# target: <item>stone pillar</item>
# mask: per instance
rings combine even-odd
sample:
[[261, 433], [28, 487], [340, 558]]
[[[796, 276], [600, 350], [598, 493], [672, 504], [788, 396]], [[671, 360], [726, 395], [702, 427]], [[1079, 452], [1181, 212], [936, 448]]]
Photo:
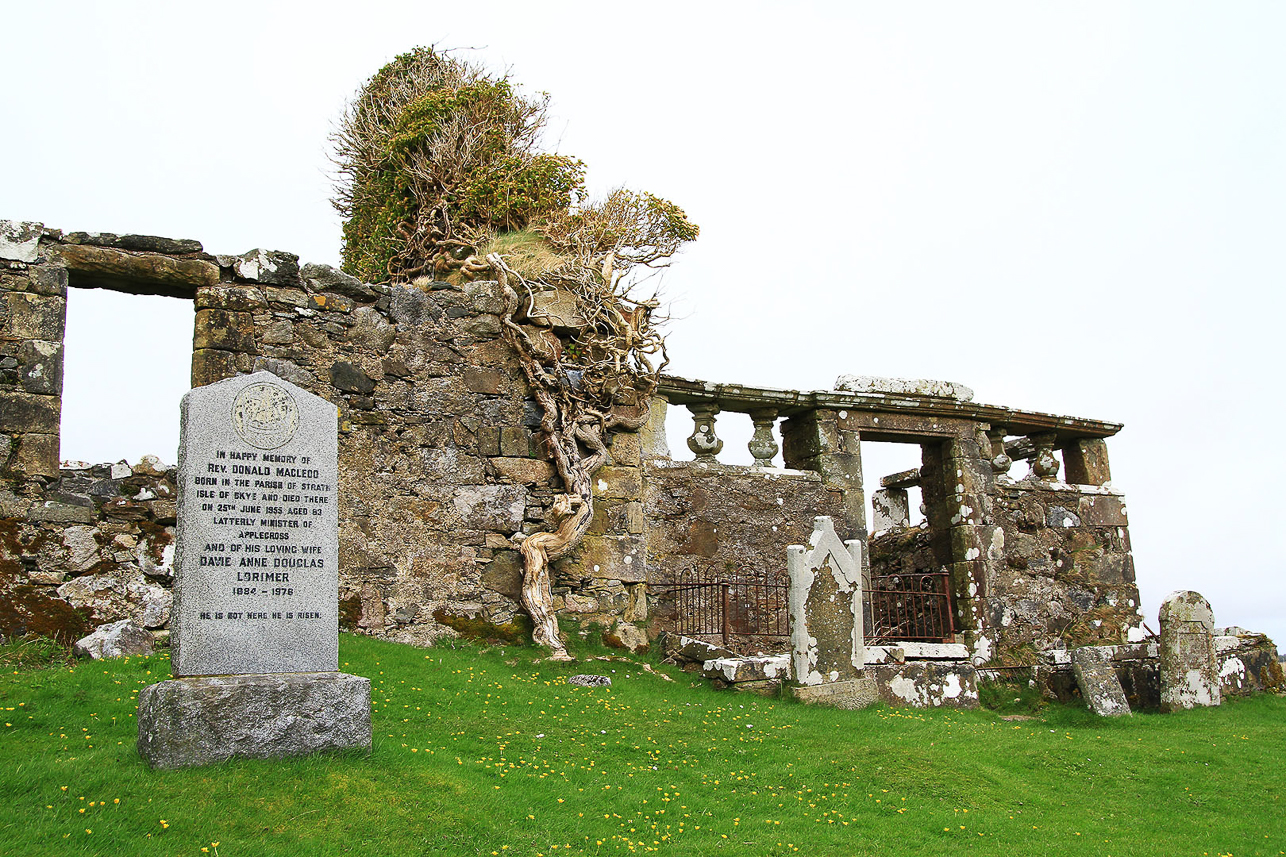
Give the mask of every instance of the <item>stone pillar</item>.
[[665, 426], [668, 409], [668, 400], [661, 396], [651, 397], [648, 419], [645, 425], [641, 427], [638, 433], [641, 454], [642, 458], [670, 458], [671, 453], [668, 444]]
[[1062, 449], [1065, 468], [1065, 481], [1074, 484], [1103, 486], [1110, 482], [1111, 476], [1107, 450], [1105, 441], [1100, 438], [1083, 438], [1072, 441]]
[[748, 449], [755, 460], [753, 466], [764, 467], [771, 467], [773, 459], [780, 450], [773, 435], [773, 430], [778, 411], [774, 408], [760, 408], [748, 411], [754, 426], [754, 432], [751, 440], [748, 444]]
[[936, 555], [941, 559], [945, 553], [950, 571], [954, 605], [955, 632], [972, 650], [975, 661], [980, 662], [990, 659], [992, 641], [987, 634], [985, 604], [993, 574], [993, 564], [1003, 559], [1004, 535], [993, 519], [991, 494], [995, 488], [990, 439], [980, 431], [974, 436], [951, 438], [939, 445], [924, 446], [923, 488]]
[[1191, 591], [1176, 591], [1166, 598], [1159, 611], [1160, 647], [1161, 711], [1168, 712], [1202, 706], [1217, 706], [1221, 704], [1221, 686], [1213, 642], [1214, 617], [1209, 602], [1198, 593]]
[[876, 532], [897, 528], [905, 528], [909, 526], [909, 499], [908, 490], [901, 488], [884, 488], [874, 492], [872, 496], [872, 505], [873, 517], [871, 523], [872, 530]]
[[59, 474], [59, 449], [64, 337], [68, 276], [65, 268], [41, 264], [44, 259], [41, 243], [43, 224], [0, 221], [0, 259], [8, 263], [0, 280], [0, 465], [5, 479], [17, 485], [32, 477], [56, 478]]
[[717, 454], [723, 449], [723, 441], [717, 437], [715, 429], [715, 417], [720, 411], [719, 405], [711, 403], [687, 405], [694, 419], [694, 431], [687, 441], [689, 449], [696, 455], [696, 460], [714, 464]]
[[826, 485], [842, 492], [846, 520], [838, 523], [837, 529], [843, 537], [865, 540], [867, 535], [859, 432], [840, 428], [837, 412], [828, 410], [815, 410], [787, 419], [782, 427], [783, 457], [788, 468], [814, 471], [821, 474]]
[[787, 560], [790, 583], [789, 596], [792, 678], [799, 685], [809, 686], [858, 678], [865, 664], [864, 630], [862, 620], [863, 589], [861, 575], [864, 544], [856, 539], [841, 543], [830, 517], [818, 516], [808, 547], [793, 545], [787, 548]]

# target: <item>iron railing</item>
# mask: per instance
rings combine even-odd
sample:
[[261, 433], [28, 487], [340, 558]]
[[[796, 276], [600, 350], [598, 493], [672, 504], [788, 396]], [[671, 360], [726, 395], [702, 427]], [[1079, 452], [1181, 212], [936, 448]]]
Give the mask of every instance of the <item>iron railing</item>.
[[[694, 570], [673, 583], [654, 586], [659, 597], [672, 599], [674, 631], [691, 636], [719, 636], [726, 645], [732, 637], [789, 637], [788, 583], [762, 578], [733, 577], [728, 579]], [[865, 595], [865, 640], [868, 645], [898, 642], [946, 642], [954, 638], [954, 622], [949, 593], [949, 574], [944, 571], [890, 574], [875, 577]]]
[[942, 570], [936, 572], [922, 571], [873, 576], [867, 595], [868, 609], [865, 639], [868, 644], [877, 644], [897, 642], [946, 642], [954, 637], [954, 623], [949, 594], [950, 590], [949, 572]]
[[719, 636], [726, 645], [731, 637], [788, 637], [788, 584], [763, 577], [736, 576], [724, 578], [710, 572], [691, 571], [673, 583], [657, 586], [658, 594], [671, 593], [674, 605], [674, 626], [677, 633], [693, 636]]

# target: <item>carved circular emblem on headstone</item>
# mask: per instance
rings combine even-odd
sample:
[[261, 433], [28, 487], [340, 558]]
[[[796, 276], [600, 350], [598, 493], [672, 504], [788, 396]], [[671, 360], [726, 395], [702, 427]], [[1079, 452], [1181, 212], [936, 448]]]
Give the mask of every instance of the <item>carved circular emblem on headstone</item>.
[[245, 442], [259, 449], [275, 449], [289, 442], [295, 434], [299, 423], [299, 410], [291, 394], [281, 386], [270, 383], [257, 383], [245, 387], [234, 399], [231, 410], [232, 427]]

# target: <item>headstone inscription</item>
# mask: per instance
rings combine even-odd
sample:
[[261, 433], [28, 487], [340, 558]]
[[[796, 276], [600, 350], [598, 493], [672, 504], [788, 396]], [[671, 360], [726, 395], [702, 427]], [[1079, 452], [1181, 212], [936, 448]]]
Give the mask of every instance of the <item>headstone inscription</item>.
[[212, 763], [235, 757], [268, 758], [371, 745], [370, 680], [338, 672], [337, 410], [334, 405], [267, 372], [229, 379], [190, 391], [183, 399], [179, 475], [179, 505], [172, 660], [174, 679], [146, 687], [139, 696], [139, 752], [151, 767], [172, 768]]
[[1213, 640], [1214, 621], [1212, 608], [1206, 599], [1195, 591], [1175, 591], [1165, 599], [1159, 610], [1160, 646], [1161, 711], [1166, 712], [1202, 706], [1219, 706], [1222, 700], [1221, 685]]
[[337, 667], [338, 554], [337, 525], [337, 418], [335, 406], [268, 373], [259, 373], [196, 389], [184, 397], [179, 475], [178, 575], [174, 611], [173, 669], [176, 676], [336, 671]]
[[830, 517], [818, 516], [815, 521], [809, 547], [793, 545], [786, 548], [790, 587], [788, 592], [791, 645], [792, 678], [796, 684], [807, 686], [859, 678], [865, 662], [864, 630], [862, 620], [862, 541], [841, 542]]

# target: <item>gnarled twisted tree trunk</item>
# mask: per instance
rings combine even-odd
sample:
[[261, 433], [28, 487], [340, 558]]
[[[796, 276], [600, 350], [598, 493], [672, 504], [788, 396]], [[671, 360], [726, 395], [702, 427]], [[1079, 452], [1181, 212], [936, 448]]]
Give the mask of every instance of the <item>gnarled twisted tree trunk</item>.
[[502, 316], [506, 338], [518, 351], [525, 376], [542, 411], [541, 441], [563, 484], [565, 492], [557, 495], [550, 514], [553, 531], [530, 534], [520, 544], [524, 567], [521, 601], [533, 621], [533, 641], [550, 649], [552, 660], [570, 660], [557, 626], [553, 610], [549, 564], [571, 552], [582, 541], [593, 517], [593, 478], [596, 471], [611, 459], [605, 443], [613, 431], [635, 431], [646, 423], [659, 369], [652, 370], [635, 380], [639, 404], [627, 410], [613, 407], [595, 408], [571, 394], [568, 373], [557, 352], [539, 339], [534, 339], [514, 318], [521, 302], [509, 279], [515, 275], [497, 254], [486, 257], [496, 273], [507, 303]]

